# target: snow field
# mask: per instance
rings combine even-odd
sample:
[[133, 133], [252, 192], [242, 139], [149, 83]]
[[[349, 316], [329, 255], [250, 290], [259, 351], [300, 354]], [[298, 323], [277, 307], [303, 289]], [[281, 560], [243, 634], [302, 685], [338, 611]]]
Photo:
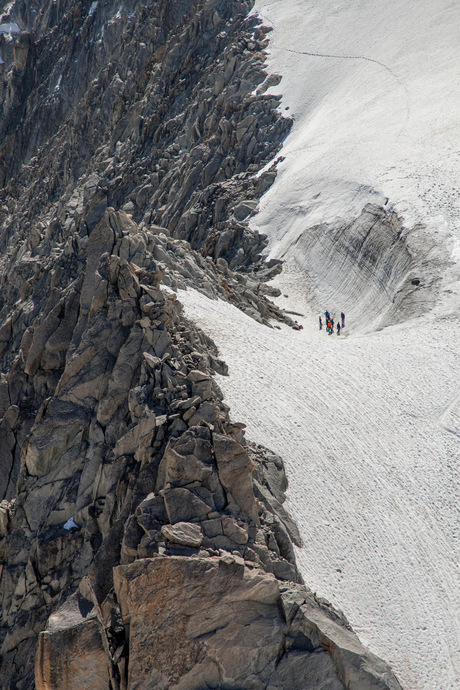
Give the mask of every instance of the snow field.
[[460, 619], [454, 614], [460, 610], [458, 521], [459, 471], [454, 462], [458, 457], [458, 436], [443, 425], [445, 411], [458, 400], [458, 383], [451, 375], [459, 366], [458, 342], [460, 322], [447, 320], [431, 325], [432, 338], [425, 342], [423, 333], [430, 324], [420, 319], [406, 327], [398, 326], [369, 336], [353, 335], [353, 323], [346, 324], [344, 337], [317, 331], [317, 314], [309, 314], [300, 333], [283, 326], [281, 330], [264, 327], [226, 303], [210, 300], [191, 290], [179, 294], [187, 316], [194, 319], [215, 341], [230, 370], [229, 375], [218, 380], [235, 420], [247, 423], [247, 437], [272, 449], [283, 457], [289, 481], [287, 507], [299, 526], [304, 546], [297, 551], [298, 564], [307, 584], [344, 612], [365, 645], [390, 663], [406, 690], [455, 690], [460, 678]]
[[282, 105], [296, 121], [283, 149], [284, 162], [279, 166], [279, 176], [274, 188], [262, 199], [261, 211], [253, 226], [272, 236], [272, 252], [276, 252], [277, 242], [284, 233], [285, 221], [294, 214], [305, 216], [309, 223], [329, 221], [338, 216], [355, 216], [368, 200], [388, 198], [405, 217], [408, 228], [419, 220], [435, 225], [452, 246], [459, 240], [460, 197], [458, 187], [460, 132], [457, 122], [460, 76], [460, 45], [457, 38], [460, 17], [458, 7], [449, 0], [428, 1], [394, 0], [384, 3], [373, 0], [354, 0], [346, 3], [323, 0], [313, 3], [303, 0], [257, 0], [254, 9], [265, 23], [275, 27], [270, 36], [268, 69], [283, 76], [279, 86], [272, 90], [283, 95]]

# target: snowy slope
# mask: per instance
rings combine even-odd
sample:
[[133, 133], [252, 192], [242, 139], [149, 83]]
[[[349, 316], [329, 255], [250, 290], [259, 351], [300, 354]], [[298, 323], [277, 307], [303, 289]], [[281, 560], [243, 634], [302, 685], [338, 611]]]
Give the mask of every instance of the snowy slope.
[[[406, 690], [458, 690], [460, 686], [460, 593], [458, 524], [460, 436], [460, 197], [457, 187], [460, 177], [460, 53], [458, 4], [447, 0], [389, 0], [386, 4], [373, 0], [280, 0], [272, 2], [257, 1], [256, 8], [265, 23], [271, 24], [269, 69], [284, 76], [274, 92], [283, 93], [282, 105], [294, 118], [294, 128], [285, 143], [277, 181], [262, 200], [252, 226], [270, 236], [269, 255], [285, 259], [285, 270], [274, 282], [283, 290], [278, 304], [303, 314], [304, 331], [267, 329], [228, 306], [216, 303], [190, 291], [181, 295], [187, 312], [213, 336], [230, 368], [230, 377], [219, 379], [235, 419], [248, 423], [248, 437], [277, 451], [285, 460], [290, 481], [289, 508], [297, 520], [305, 543], [297, 558], [306, 583], [344, 611], [365, 644], [391, 664]], [[372, 293], [373, 320], [360, 313], [350, 285], [360, 279], [359, 292], [366, 293], [363, 275], [347, 280], [348, 267], [334, 257], [324, 265], [309, 254], [310, 228], [318, 223], [340, 223], [357, 217], [369, 201], [401, 214], [405, 239], [421, 249], [417, 260], [426, 277], [439, 272], [439, 280], [426, 283], [424, 306], [389, 328], [374, 330], [382, 303]], [[347, 327], [341, 337], [317, 331], [318, 308], [348, 313]], [[323, 281], [312, 297], [310, 272], [314, 270]]]
[[[359, 210], [368, 197], [389, 198], [404, 215], [408, 226], [421, 219], [458, 242], [460, 205], [458, 186], [460, 135], [458, 120], [460, 77], [460, 45], [458, 38], [460, 12], [456, 3], [449, 0], [428, 1], [394, 0], [384, 3], [373, 0], [355, 0], [348, 2], [281, 0], [267, 4], [259, 0], [255, 6], [263, 19], [276, 28], [271, 35], [269, 67], [283, 76], [278, 91], [284, 95], [283, 104], [295, 118], [295, 127], [283, 151], [286, 160], [282, 166], [276, 188], [267, 195], [259, 222], [262, 227], [267, 222], [269, 211], [282, 202], [283, 211], [293, 207], [312, 218], [323, 220]], [[278, 230], [272, 230], [276, 238], [285, 232], [278, 222]]]
[[460, 321], [441, 320], [433, 329], [429, 341], [425, 337], [425, 324], [421, 320], [408, 327], [395, 327], [371, 336], [329, 336], [316, 330], [316, 320], [310, 314], [302, 331], [267, 329], [232, 307], [189, 291], [179, 294], [187, 312], [213, 337], [230, 368], [230, 377], [218, 377], [235, 420], [247, 423], [247, 437], [272, 448], [284, 458], [290, 483], [287, 507], [296, 518], [305, 546], [298, 551], [299, 566], [307, 584], [346, 613], [363, 642], [390, 663], [407, 690], [453, 690], [459, 687], [460, 669], [458, 653], [460, 641], [458, 547], [458, 466], [459, 417], [455, 417], [452, 401], [459, 401], [458, 382], [451, 375], [460, 365], [457, 343], [460, 336]]

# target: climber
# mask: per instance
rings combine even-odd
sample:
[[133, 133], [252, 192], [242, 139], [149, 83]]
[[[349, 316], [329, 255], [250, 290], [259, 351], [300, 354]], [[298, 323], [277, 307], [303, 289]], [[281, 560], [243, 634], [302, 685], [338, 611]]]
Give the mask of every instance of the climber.
[[344, 328], [345, 326], [345, 315], [342, 311], [341, 313], [341, 328]]
[[320, 314], [319, 317], [319, 330], [322, 330], [322, 319]]
[[340, 322], [337, 322], [337, 335], [341, 335], [340, 334], [341, 327]]

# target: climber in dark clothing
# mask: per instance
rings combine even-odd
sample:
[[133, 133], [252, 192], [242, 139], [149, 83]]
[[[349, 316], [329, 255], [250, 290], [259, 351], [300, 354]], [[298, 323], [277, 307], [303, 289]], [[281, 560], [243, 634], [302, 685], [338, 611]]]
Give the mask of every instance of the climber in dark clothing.
[[325, 311], [324, 316], [325, 314], [326, 321], [328, 320], [330, 315], [328, 311]]
[[319, 330], [322, 330], [322, 319], [320, 314], [319, 317]]
[[337, 335], [340, 335], [341, 325], [340, 327], [340, 322], [337, 322]]
[[342, 311], [341, 313], [341, 327], [344, 328], [345, 326], [345, 315]]

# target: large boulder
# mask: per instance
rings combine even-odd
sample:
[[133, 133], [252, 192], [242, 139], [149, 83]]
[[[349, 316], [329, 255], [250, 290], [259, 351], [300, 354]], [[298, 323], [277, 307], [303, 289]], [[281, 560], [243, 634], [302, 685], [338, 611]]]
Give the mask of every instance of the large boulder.
[[186, 546], [197, 547], [201, 545], [203, 539], [202, 530], [198, 524], [182, 522], [180, 522], [173, 525], [163, 525], [161, 531], [164, 537], [171, 542]]
[[242, 560], [231, 557], [202, 559], [170, 556], [139, 560], [129, 565], [116, 567], [114, 574], [115, 590], [125, 624], [129, 624], [129, 644], [130, 652], [128, 685], [129, 689], [172, 688], [183, 690], [195, 690], [206, 687], [255, 688], [262, 690], [275, 669], [277, 657], [281, 653], [284, 622], [278, 609], [279, 585], [274, 577], [259, 570], [245, 567]]

